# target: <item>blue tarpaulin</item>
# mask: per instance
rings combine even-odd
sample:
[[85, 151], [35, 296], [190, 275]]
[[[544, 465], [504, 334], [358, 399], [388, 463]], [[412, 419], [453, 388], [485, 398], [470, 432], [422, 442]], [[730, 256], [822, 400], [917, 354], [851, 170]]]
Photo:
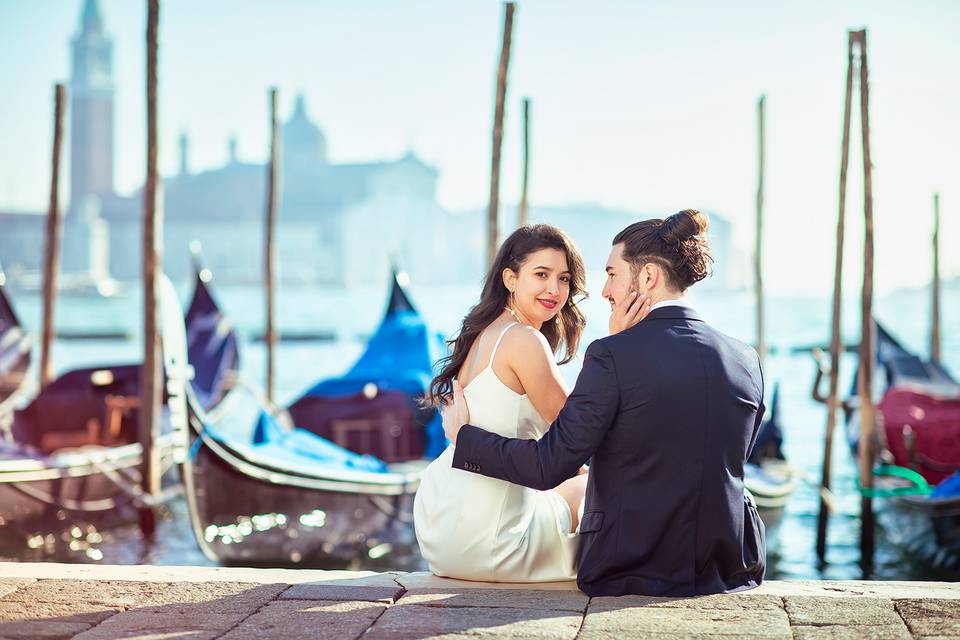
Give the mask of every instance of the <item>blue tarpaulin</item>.
[[[394, 273], [392, 291], [385, 316], [361, 357], [344, 376], [321, 381], [306, 391], [304, 396], [326, 397], [354, 395], [363, 392], [365, 387], [372, 383], [380, 390], [397, 390], [417, 401], [426, 392], [433, 377], [435, 363], [447, 354], [447, 348], [442, 335], [431, 331], [420, 314], [410, 301]], [[425, 457], [434, 458], [447, 447], [438, 411], [425, 426]]]
[[[260, 412], [253, 439], [253, 443], [259, 451], [280, 463], [284, 460], [305, 460], [322, 463], [324, 467], [375, 472], [387, 472], [387, 467], [383, 462], [372, 456], [356, 454], [308, 431], [301, 429], [285, 430], [270, 413]], [[218, 440], [224, 440], [223, 434], [212, 434]]]

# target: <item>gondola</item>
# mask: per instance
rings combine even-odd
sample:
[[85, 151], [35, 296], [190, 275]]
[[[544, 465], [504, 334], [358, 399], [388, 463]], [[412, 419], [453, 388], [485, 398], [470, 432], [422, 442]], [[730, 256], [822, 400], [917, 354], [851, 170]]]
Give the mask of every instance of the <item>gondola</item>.
[[373, 455], [388, 463], [436, 457], [446, 446], [439, 415], [434, 409], [422, 406], [421, 399], [432, 379], [432, 365], [446, 353], [442, 336], [432, 333], [412, 303], [404, 287], [406, 275], [395, 270], [391, 273], [389, 301], [383, 321], [369, 342], [366, 350], [350, 370], [342, 377], [323, 380], [311, 387], [287, 408], [293, 423], [345, 448]]
[[786, 506], [796, 487], [796, 472], [786, 459], [782, 449], [783, 435], [779, 411], [779, 383], [774, 387], [769, 414], [762, 423], [750, 457], [744, 468], [744, 484], [753, 496], [761, 516], [768, 526], [779, 519], [779, 510]]
[[215, 418], [201, 408], [190, 388], [187, 392], [191, 447], [182, 469], [195, 536], [206, 557], [227, 564], [266, 565], [306, 563], [316, 566], [337, 566], [361, 556], [375, 557], [396, 545], [412, 545], [412, 501], [422, 469], [445, 445], [439, 414], [418, 403], [432, 377], [432, 365], [442, 352], [443, 339], [430, 331], [401, 284], [404, 275], [394, 272], [386, 315], [357, 363], [343, 376], [315, 384], [285, 411], [256, 400]]
[[[880, 324], [876, 323], [876, 382], [878, 439], [878, 466], [872, 494], [881, 499], [888, 498], [892, 509], [882, 509], [883, 517], [890, 526], [885, 527], [893, 542], [910, 550], [935, 566], [950, 570], [960, 569], [960, 384], [940, 362], [922, 359], [909, 351]], [[858, 382], [856, 374], [845, 407], [846, 435], [851, 453], [856, 458], [860, 442]]]
[[30, 364], [31, 337], [22, 327], [5, 290], [5, 275], [0, 269], [0, 430], [9, 430], [16, 397], [22, 394], [26, 379], [26, 374]]
[[[139, 493], [139, 467], [142, 449], [137, 440], [140, 364], [118, 364], [77, 369], [64, 373], [38, 393], [25, 408], [13, 411], [10, 428], [0, 442], [0, 525], [14, 523], [27, 524], [45, 516], [98, 513], [119, 519], [125, 507], [146, 499]], [[223, 320], [209, 289], [209, 271], [197, 270], [194, 294], [186, 318], [179, 316], [174, 324], [187, 327], [183, 358], [192, 364], [199, 403], [210, 411], [222, 401], [234, 379], [238, 363], [236, 336]], [[173, 467], [177, 445], [184, 439], [171, 429], [168, 412], [164, 410], [158, 447], [164, 471]], [[165, 305], [169, 309], [172, 287], [164, 277]], [[173, 347], [165, 346], [165, 358], [176, 358]], [[171, 345], [170, 336], [164, 336], [164, 345]]]

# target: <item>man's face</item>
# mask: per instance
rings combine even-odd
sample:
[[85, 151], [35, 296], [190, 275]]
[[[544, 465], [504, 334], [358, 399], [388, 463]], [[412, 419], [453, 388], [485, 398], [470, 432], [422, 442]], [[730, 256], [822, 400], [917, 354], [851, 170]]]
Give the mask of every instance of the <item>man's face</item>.
[[634, 291], [645, 293], [639, 290], [631, 272], [630, 264], [622, 258], [623, 242], [613, 245], [608, 258], [606, 268], [607, 278], [602, 293], [602, 297], [610, 302], [612, 307], [624, 300], [627, 295]]

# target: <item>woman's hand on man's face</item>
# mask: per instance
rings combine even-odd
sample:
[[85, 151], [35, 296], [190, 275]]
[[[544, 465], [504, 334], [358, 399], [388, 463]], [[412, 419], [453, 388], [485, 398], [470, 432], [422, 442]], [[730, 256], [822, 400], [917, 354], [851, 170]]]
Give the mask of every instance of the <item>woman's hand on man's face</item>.
[[627, 294], [620, 302], [613, 305], [609, 322], [609, 331], [611, 335], [621, 332], [635, 325], [641, 321], [649, 314], [652, 303], [651, 298], [647, 295], [634, 291]]

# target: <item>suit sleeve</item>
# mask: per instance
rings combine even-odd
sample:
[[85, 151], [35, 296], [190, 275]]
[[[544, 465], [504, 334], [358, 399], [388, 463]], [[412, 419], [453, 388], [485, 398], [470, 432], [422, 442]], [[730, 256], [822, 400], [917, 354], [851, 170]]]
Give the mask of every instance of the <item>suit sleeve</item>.
[[763, 421], [766, 411], [766, 407], [764, 401], [765, 382], [764, 381], [761, 362], [757, 355], [757, 373], [759, 380], [760, 391], [759, 389], [758, 411], [756, 417], [751, 441], [747, 451], [745, 460], [749, 460], [751, 456], [760, 432]]
[[552, 489], [573, 475], [596, 451], [617, 414], [619, 399], [619, 388], [612, 356], [607, 348], [599, 341], [594, 341], [586, 351], [584, 364], [573, 391], [553, 424], [541, 440], [506, 438], [471, 425], [464, 425], [457, 437], [452, 466], [458, 468], [541, 490]]

